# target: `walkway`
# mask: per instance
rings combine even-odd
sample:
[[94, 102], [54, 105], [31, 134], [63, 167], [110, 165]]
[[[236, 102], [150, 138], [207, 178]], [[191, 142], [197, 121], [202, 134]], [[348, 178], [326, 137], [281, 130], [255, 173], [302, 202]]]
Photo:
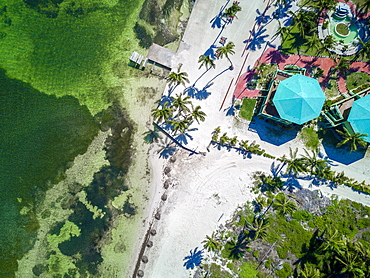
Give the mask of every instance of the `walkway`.
[[[261, 63], [274, 63], [278, 64], [279, 69], [283, 70], [285, 65], [296, 65], [305, 69], [310, 76], [314, 67], [319, 67], [324, 70], [323, 77], [319, 78], [319, 82], [323, 90], [325, 90], [329, 79], [328, 77], [330, 69], [336, 65], [333, 59], [326, 57], [320, 57], [296, 55], [289, 55], [281, 53], [280, 51], [274, 48], [268, 48], [256, 62], [255, 61], [254, 67]], [[253, 68], [243, 74], [239, 79], [233, 94], [234, 98], [241, 99], [245, 97], [250, 98], [256, 98], [260, 91], [258, 90], [249, 90], [246, 86], [247, 82], [253, 79], [255, 71]], [[355, 62], [351, 64], [349, 71], [354, 72], [364, 72], [370, 74], [370, 64], [365, 62]], [[337, 83], [340, 93], [346, 93], [347, 91], [346, 82], [344, 78], [340, 76]]]

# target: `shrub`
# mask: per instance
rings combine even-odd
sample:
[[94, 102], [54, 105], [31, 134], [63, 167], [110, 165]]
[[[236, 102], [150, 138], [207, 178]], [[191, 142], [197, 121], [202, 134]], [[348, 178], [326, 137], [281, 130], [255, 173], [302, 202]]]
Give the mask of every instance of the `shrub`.
[[368, 232], [364, 232], [362, 235], [362, 239], [366, 241], [370, 241], [370, 231], [366, 231]]
[[291, 276], [292, 272], [292, 268], [291, 267], [288, 263], [284, 263], [282, 269], [276, 270], [275, 274], [279, 277], [283, 278], [287, 278]]
[[288, 249], [281, 247], [277, 247], [276, 250], [280, 259], [286, 259], [288, 255]]
[[307, 211], [294, 211], [292, 214], [292, 218], [297, 220], [300, 221], [308, 221], [312, 219], [312, 215]]
[[[239, 275], [238, 277], [243, 278], [251, 278], [258, 277], [259, 272], [256, 269], [256, 265], [252, 263], [248, 262], [246, 262], [241, 265]], [[222, 276], [221, 276], [219, 277], [224, 277]]]

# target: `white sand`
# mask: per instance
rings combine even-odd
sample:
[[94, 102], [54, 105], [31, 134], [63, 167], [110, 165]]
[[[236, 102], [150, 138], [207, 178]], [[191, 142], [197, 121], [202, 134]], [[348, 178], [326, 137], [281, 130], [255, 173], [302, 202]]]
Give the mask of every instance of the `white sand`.
[[[217, 126], [221, 126], [221, 132], [227, 132], [229, 137], [237, 135], [239, 139], [255, 140], [268, 153], [278, 157], [289, 153], [289, 147], [303, 149], [303, 144], [296, 138], [278, 146], [262, 141], [257, 133], [253, 131], [253, 125], [249, 129], [249, 123], [242, 122], [231, 116], [226, 117], [223, 110], [219, 110], [230, 82], [234, 77], [234, 80], [224, 106], [225, 109], [231, 104], [235, 81], [247, 53], [241, 58], [244, 46], [243, 41], [247, 39], [256, 15], [256, 9], [262, 12], [267, 4], [262, 1], [241, 1], [242, 10], [233, 24], [227, 26], [222, 35], [236, 44], [236, 54], [231, 57], [235, 67], [234, 71], [227, 71], [214, 80], [214, 84], [207, 90], [212, 93], [206, 100], [192, 102], [196, 105], [201, 105], [202, 109], [207, 115], [206, 121], [197, 126], [198, 130], [191, 133], [193, 140], [189, 142], [188, 147], [207, 153], [206, 156], [198, 155], [189, 156], [186, 151], [180, 150], [175, 154], [176, 161], [172, 162], [158, 158], [158, 154], [152, 149], [151, 164], [153, 168], [153, 186], [156, 193], [152, 201], [151, 216], [159, 210], [162, 218], [158, 221], [149, 216], [146, 223], [153, 222], [158, 235], [151, 238], [155, 245], [144, 252], [150, 261], [146, 264], [142, 263], [140, 268], [144, 271], [146, 277], [156, 278], [171, 277], [190, 277], [191, 271], [185, 269], [183, 259], [191, 253], [188, 252], [196, 247], [202, 249], [202, 241], [229, 218], [238, 205], [252, 199], [254, 195], [249, 191], [251, 184], [251, 173], [258, 170], [269, 172], [273, 160], [258, 156], [245, 159], [234, 151], [218, 150], [212, 147], [210, 152], [205, 151], [211, 139], [211, 133]], [[203, 73], [203, 69], [198, 70], [197, 58], [205, 52], [216, 38], [220, 29], [211, 29], [209, 21], [218, 13], [221, 6], [225, 4], [225, 0], [197, 0], [191, 16], [175, 63], [183, 63], [182, 70], [188, 72], [191, 84]], [[347, 166], [337, 163], [334, 169], [338, 171], [344, 170], [346, 175], [369, 182], [369, 167], [363, 159]], [[322, 185], [320, 189], [326, 195], [333, 193], [370, 205], [369, 197], [343, 187], [334, 190]], [[209, 80], [229, 66], [229, 62], [224, 59], [216, 62], [216, 69], [209, 71], [195, 86], [201, 90]], [[264, 44], [261, 49], [250, 53], [243, 72], [248, 65], [252, 66], [263, 50]], [[267, 30], [264, 34], [273, 34], [278, 22], [274, 21], [267, 25]], [[167, 190], [163, 189], [163, 183], [168, 178], [174, 185]], [[165, 166], [171, 167], [171, 172], [167, 175], [161, 175]], [[168, 196], [167, 202], [161, 201], [161, 196], [165, 191]], [[183, 88], [178, 87], [174, 94], [181, 93]], [[316, 189], [306, 182], [305, 187]], [[266, 13], [271, 15], [272, 8]], [[274, 137], [270, 133], [266, 136]]]

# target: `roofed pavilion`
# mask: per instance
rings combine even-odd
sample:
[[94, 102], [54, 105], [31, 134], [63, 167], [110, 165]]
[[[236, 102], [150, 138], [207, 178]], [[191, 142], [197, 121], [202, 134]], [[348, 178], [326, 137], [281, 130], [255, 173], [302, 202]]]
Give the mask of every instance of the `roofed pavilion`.
[[290, 72], [277, 70], [270, 84], [269, 89], [262, 103], [259, 115], [287, 125], [294, 123], [294, 124], [301, 125], [319, 116], [325, 100], [325, 96], [317, 80], [306, 76], [302, 75], [300, 71]]

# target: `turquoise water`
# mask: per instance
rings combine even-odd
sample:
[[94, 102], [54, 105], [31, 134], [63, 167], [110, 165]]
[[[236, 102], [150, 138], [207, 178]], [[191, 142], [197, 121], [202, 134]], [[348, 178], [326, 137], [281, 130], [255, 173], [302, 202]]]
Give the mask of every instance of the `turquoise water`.
[[335, 30], [336, 25], [340, 22], [347, 24], [351, 21], [347, 18], [346, 18], [342, 20], [335, 20], [333, 17], [332, 20], [330, 22], [330, 32], [333, 36], [335, 40], [339, 42], [343, 41], [345, 43], [343, 44], [348, 44], [352, 43], [357, 36], [358, 36], [358, 32], [357, 28], [355, 24], [351, 24], [349, 27], [349, 29], [350, 33], [345, 37], [338, 35]]

